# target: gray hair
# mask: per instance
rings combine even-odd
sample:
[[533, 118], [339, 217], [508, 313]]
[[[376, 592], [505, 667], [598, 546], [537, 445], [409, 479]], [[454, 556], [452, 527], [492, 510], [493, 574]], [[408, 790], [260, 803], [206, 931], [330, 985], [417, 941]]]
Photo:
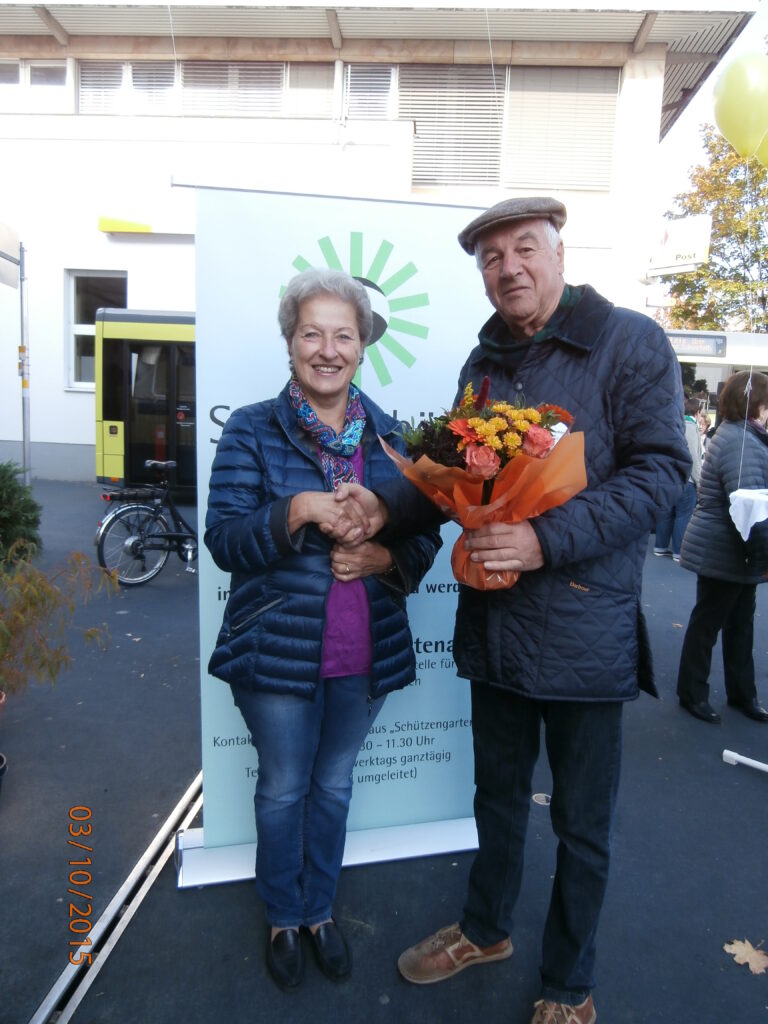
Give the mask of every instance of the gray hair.
[[[540, 218], [543, 222], [544, 237], [550, 245], [553, 251], [556, 251], [561, 242], [561, 237], [560, 232], [553, 222], [548, 219]], [[481, 268], [481, 264], [479, 246], [475, 246], [475, 255], [477, 268]]]
[[373, 316], [369, 297], [366, 289], [359, 281], [342, 271], [320, 268], [312, 268], [295, 275], [289, 282], [281, 298], [278, 310], [278, 320], [281, 332], [286, 342], [290, 344], [298, 325], [300, 307], [302, 303], [319, 295], [326, 294], [334, 295], [353, 306], [356, 316], [359, 333], [363, 347], [369, 342], [373, 327]]

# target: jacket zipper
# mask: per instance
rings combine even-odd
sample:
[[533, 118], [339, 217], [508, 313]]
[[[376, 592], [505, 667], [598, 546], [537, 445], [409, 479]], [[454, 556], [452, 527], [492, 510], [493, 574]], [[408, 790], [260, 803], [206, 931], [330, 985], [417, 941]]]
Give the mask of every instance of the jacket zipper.
[[230, 628], [228, 635], [230, 638], [236, 635], [249, 625], [254, 620], [267, 611], [279, 604], [285, 599], [283, 594], [270, 602], [251, 613], [244, 619], [240, 621], [235, 625], [233, 624]]

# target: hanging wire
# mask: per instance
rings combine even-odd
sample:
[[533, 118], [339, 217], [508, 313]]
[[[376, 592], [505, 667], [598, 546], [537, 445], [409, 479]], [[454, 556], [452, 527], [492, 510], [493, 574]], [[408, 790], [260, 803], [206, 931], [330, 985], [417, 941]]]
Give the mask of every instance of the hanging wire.
[[167, 6], [169, 17], [170, 29], [172, 46], [173, 50], [174, 60], [174, 64], [178, 63], [177, 62], [177, 55], [176, 51], [173, 21], [172, 13], [170, 4], [167, 4]]
[[752, 332], [753, 283], [751, 269], [751, 184], [749, 158], [745, 156], [746, 188], [746, 194], [747, 232], [745, 266], [747, 319], [748, 329]]
[[749, 405], [752, 388], [753, 370], [753, 366], [750, 366], [749, 374], [744, 392], [746, 399], [745, 417], [738, 476], [737, 490], [741, 485], [741, 478], [743, 461], [747, 432], [747, 428], [749, 417]]
[[486, 6], [485, 11], [485, 16], [491, 68], [495, 103], [495, 109], [497, 121], [497, 126], [501, 132], [502, 121], [497, 83], [496, 78], [496, 72], [493, 54], [492, 41], [488, 9]]

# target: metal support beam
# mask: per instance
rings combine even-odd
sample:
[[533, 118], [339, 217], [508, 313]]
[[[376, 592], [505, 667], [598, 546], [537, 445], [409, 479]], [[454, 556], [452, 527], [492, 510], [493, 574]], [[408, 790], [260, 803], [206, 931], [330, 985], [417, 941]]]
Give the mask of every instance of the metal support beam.
[[642, 23], [635, 37], [632, 46], [633, 53], [639, 53], [643, 51], [651, 31], [655, 23], [657, 15], [654, 11], [646, 13]]
[[64, 46], [68, 45], [70, 37], [55, 17], [50, 12], [45, 6], [35, 5], [33, 9], [38, 17], [49, 30], [60, 44]]
[[343, 44], [343, 39], [336, 10], [332, 9], [326, 9], [326, 16], [329, 28], [332, 44], [335, 50], [340, 50]]

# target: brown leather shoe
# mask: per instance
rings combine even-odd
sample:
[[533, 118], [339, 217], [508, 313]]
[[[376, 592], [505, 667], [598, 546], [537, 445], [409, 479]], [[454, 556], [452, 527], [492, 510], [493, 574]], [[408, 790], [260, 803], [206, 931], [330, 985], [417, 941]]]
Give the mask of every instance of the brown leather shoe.
[[539, 1000], [534, 1004], [535, 1012], [530, 1024], [595, 1024], [597, 1017], [592, 997], [588, 996], [586, 1000], [578, 1005], [573, 1005], [553, 1002], [548, 1000]]
[[491, 946], [483, 948], [477, 946], [464, 936], [457, 922], [441, 929], [433, 935], [406, 950], [398, 960], [398, 969], [405, 979], [416, 984], [428, 984], [441, 981], [451, 977], [470, 965], [507, 959], [513, 952], [512, 942], [507, 938]]

